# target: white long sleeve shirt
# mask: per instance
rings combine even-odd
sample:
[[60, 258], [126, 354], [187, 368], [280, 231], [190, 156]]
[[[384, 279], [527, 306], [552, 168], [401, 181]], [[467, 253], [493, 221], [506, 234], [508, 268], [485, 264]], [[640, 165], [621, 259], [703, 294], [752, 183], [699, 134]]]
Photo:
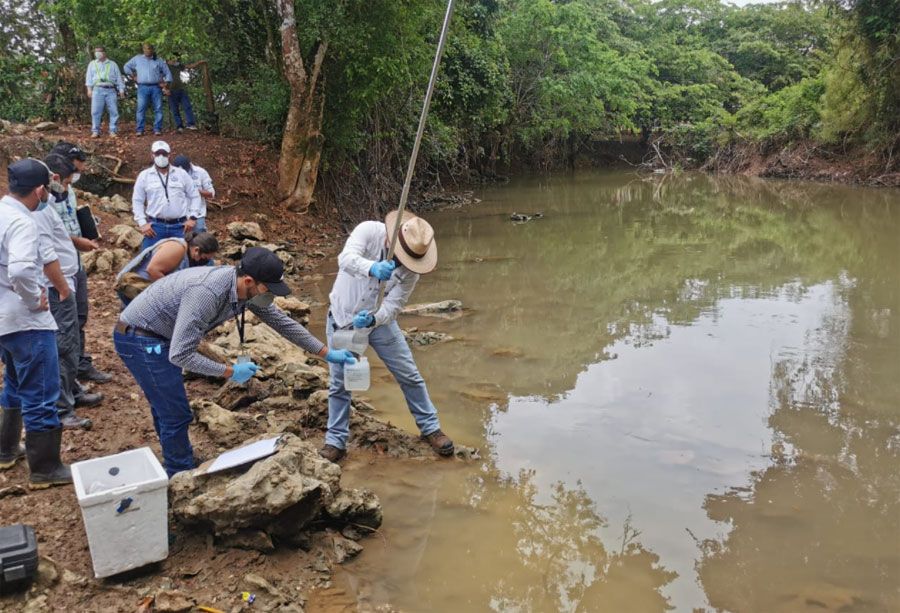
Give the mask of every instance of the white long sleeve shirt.
[[[32, 213], [39, 236], [39, 250], [43, 255], [45, 264], [58, 260], [63, 275], [71, 291], [75, 292], [75, 277], [79, 269], [79, 260], [77, 251], [63, 222], [52, 204], [41, 211]], [[50, 288], [52, 284], [42, 271], [41, 279], [44, 286]]]
[[139, 174], [135, 184], [132, 199], [133, 217], [139, 227], [148, 223], [148, 217], [167, 219], [177, 219], [183, 217], [200, 217], [201, 199], [193, 180], [187, 172], [178, 167], [170, 166], [167, 173], [163, 174], [154, 166], [144, 170]]
[[43, 290], [41, 279], [43, 257], [39, 250], [38, 231], [31, 213], [25, 205], [11, 196], [5, 196], [0, 201], [0, 336], [27, 330], [56, 330], [57, 326], [50, 312], [40, 310], [40, 300]]
[[[198, 190], [209, 191], [213, 193], [213, 199], [215, 196], [215, 192], [211, 177], [205, 169], [194, 164], [191, 164], [191, 170], [190, 174]], [[207, 203], [205, 198], [201, 195], [201, 199], [200, 214], [196, 216], [203, 219], [207, 214]]]
[[[339, 328], [350, 325], [355, 314], [364, 309], [373, 312], [378, 299], [379, 281], [369, 275], [369, 270], [374, 263], [387, 257], [387, 230], [384, 222], [368, 221], [360, 224], [352, 231], [338, 259], [339, 272], [329, 297], [332, 316]], [[395, 269], [390, 279], [386, 282], [385, 297], [381, 307], [375, 314], [376, 325], [383, 325], [395, 319], [406, 304], [420, 276], [401, 266]]]

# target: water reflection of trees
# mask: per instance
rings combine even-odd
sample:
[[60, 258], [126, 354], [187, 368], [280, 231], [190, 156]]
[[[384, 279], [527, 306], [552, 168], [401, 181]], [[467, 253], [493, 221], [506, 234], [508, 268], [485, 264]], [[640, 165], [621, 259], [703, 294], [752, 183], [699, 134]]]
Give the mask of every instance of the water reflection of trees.
[[[458, 368], [491, 374], [490, 380], [514, 395], [540, 395], [551, 399], [570, 390], [583, 367], [608, 357], [605, 351], [618, 340], [645, 345], [668, 335], [672, 325], [689, 325], [704, 313], [713, 312], [721, 298], [771, 296], [786, 283], [800, 280], [799, 288], [834, 278], [860, 262], [861, 236], [856, 218], [846, 219], [840, 206], [843, 199], [861, 194], [840, 188], [693, 175], [668, 178], [663, 185], [626, 175], [611, 175], [607, 178], [551, 180], [543, 187], [505, 188], [502, 202], [488, 203], [488, 211], [507, 203], [517, 210], [546, 210], [547, 218], [515, 227], [501, 214], [477, 212], [470, 216], [446, 215], [439, 219], [444, 260], [439, 274], [441, 291], [468, 296], [477, 312], [454, 325], [450, 332], [463, 337], [473, 328], [479, 331], [477, 342], [486, 348], [481, 355], [466, 344], [443, 350], [442, 372], [453, 372]], [[858, 207], [858, 217], [885, 218], [880, 192], [864, 192], [871, 201]], [[517, 361], [494, 358], [491, 351], [511, 346], [524, 356]], [[541, 377], [522, 377], [522, 368]]]
[[900, 252], [895, 235], [873, 227], [860, 251], [862, 264], [849, 270], [854, 282], [846, 282], [837, 295], [834, 311], [799, 355], [779, 358], [773, 365], [771, 427], [775, 434], [771, 466], [752, 476], [750, 485], [707, 497], [705, 507], [710, 518], [732, 524], [727, 538], [703, 542], [704, 555], [699, 565], [700, 578], [713, 607], [734, 611], [900, 611], [900, 403], [900, 277], [897, 270]]

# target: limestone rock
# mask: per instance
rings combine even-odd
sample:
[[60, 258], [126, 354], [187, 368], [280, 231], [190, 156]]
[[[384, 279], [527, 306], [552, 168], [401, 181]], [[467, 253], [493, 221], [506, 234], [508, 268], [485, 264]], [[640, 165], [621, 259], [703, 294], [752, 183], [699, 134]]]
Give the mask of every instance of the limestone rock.
[[175, 590], [161, 590], [155, 595], [154, 602], [154, 611], [170, 613], [184, 613], [192, 610], [196, 603], [194, 599], [179, 591]]
[[137, 250], [141, 246], [144, 237], [135, 227], [124, 224], [118, 224], [109, 229], [108, 233], [117, 247], [121, 247], [129, 249], [133, 251]]
[[408, 330], [403, 330], [404, 337], [411, 346], [426, 346], [454, 340], [452, 336], [446, 333], [431, 331], [421, 331], [416, 328], [411, 328]]
[[116, 274], [132, 257], [128, 252], [123, 249], [100, 249], [82, 254], [82, 263], [85, 270], [88, 274], [96, 274], [105, 275]]
[[[101, 197], [97, 206], [103, 211], [119, 215], [127, 215], [130, 217], [132, 210], [131, 204], [119, 194], [115, 194], [110, 197]], [[79, 200], [90, 200], [94, 195], [88, 192], [79, 192], [75, 192], [78, 196]], [[90, 194], [90, 196], [85, 195]]]
[[198, 422], [204, 426], [216, 444], [226, 447], [236, 447], [241, 445], [250, 437], [260, 432], [256, 422], [251, 416], [230, 411], [223, 408], [214, 402], [206, 400], [196, 400], [191, 403], [191, 407], [194, 411]]
[[341, 468], [320, 457], [315, 446], [291, 434], [283, 434], [276, 454], [256, 462], [246, 472], [230, 471], [206, 475], [197, 470], [180, 472], [170, 480], [170, 495], [172, 510], [176, 519], [187, 524], [202, 524], [210, 526], [217, 533], [227, 533], [244, 528], [260, 528], [275, 536], [301, 531], [320, 515], [324, 506], [330, 504], [340, 487]]
[[308, 325], [311, 308], [309, 304], [299, 300], [296, 297], [289, 296], [285, 297], [276, 297], [275, 302], [276, 306], [290, 315], [294, 319], [305, 326]]
[[248, 550], [254, 550], [266, 553], [272, 552], [275, 548], [271, 538], [267, 533], [261, 530], [241, 530], [236, 533], [222, 536], [217, 542], [220, 546]]
[[54, 131], [58, 130], [59, 128], [58, 124], [50, 121], [45, 121], [37, 124], [33, 127], [34, 130], [43, 132]]
[[235, 221], [227, 225], [227, 229], [231, 237], [238, 240], [246, 239], [265, 240], [265, 237], [259, 224], [255, 222], [251, 222]]
[[352, 524], [373, 529], [379, 528], [383, 522], [382, 508], [378, 497], [371, 491], [367, 489], [344, 489], [336, 495], [326, 509], [328, 516], [340, 523]]
[[221, 387], [212, 400], [221, 407], [230, 411], [235, 411], [247, 407], [260, 400], [264, 399], [270, 395], [270, 385], [256, 378], [252, 378], [244, 384], [240, 384], [230, 381]]
[[362, 551], [363, 547], [354, 541], [337, 534], [332, 534], [332, 545], [335, 562], [341, 564], [357, 555]]
[[457, 300], [446, 300], [441, 302], [411, 305], [404, 308], [401, 314], [406, 315], [431, 316], [446, 318], [451, 318], [461, 316], [463, 309], [462, 301]]

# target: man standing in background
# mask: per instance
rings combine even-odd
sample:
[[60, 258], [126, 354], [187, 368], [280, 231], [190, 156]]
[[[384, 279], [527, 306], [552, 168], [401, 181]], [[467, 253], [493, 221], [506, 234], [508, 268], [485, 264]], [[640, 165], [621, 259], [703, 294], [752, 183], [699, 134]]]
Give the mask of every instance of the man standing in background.
[[139, 174], [134, 187], [132, 202], [134, 219], [144, 237], [141, 250], [146, 249], [161, 239], [171, 237], [183, 238], [186, 231], [193, 230], [200, 213], [200, 195], [191, 177], [181, 168], [169, 166], [170, 146], [164, 141], [155, 141], [151, 146], [153, 165]]
[[162, 132], [163, 113], [162, 108], [163, 88], [172, 81], [172, 75], [166, 63], [157, 57], [154, 46], [148, 42], [143, 44], [143, 54], [136, 55], [124, 65], [124, 73], [135, 79], [138, 87], [137, 94], [138, 98], [136, 116], [136, 134], [141, 137], [144, 132], [145, 114], [148, 102], [152, 103], [154, 114], [154, 134], [158, 135]]
[[92, 130], [92, 138], [99, 138], [104, 108], [109, 112], [109, 133], [112, 138], [117, 137], [117, 124], [118, 118], [117, 97], [124, 98], [125, 87], [123, 78], [116, 63], [107, 58], [104, 47], [96, 46], [94, 53], [95, 59], [88, 64], [85, 83], [87, 90], [87, 95], [91, 100]]
[[183, 123], [179, 106], [184, 105], [185, 118], [188, 130], [197, 130], [196, 122], [193, 112], [192, 105], [188, 93], [185, 89], [181, 77], [181, 72], [187, 69], [191, 69], [205, 62], [201, 61], [186, 65], [182, 62], [180, 53], [175, 53], [172, 60], [167, 60], [167, 64], [170, 68], [172, 75], [169, 97], [169, 106], [176, 128], [179, 133], [183, 131]]
[[173, 163], [187, 172], [192, 178], [201, 198], [201, 203], [194, 230], [195, 233], [207, 232], [206, 218], [207, 212], [207, 205], [206, 198], [215, 198], [215, 190], [210, 175], [204, 168], [192, 163], [188, 156], [184, 155], [179, 155], [174, 158]]
[[[88, 289], [87, 275], [81, 263], [79, 255], [79, 269], [76, 276], [75, 296], [78, 313], [80, 344], [80, 353], [77, 377], [80, 381], [102, 383], [110, 382], [113, 378], [111, 374], [101, 371], [94, 366], [92, 356], [86, 352], [85, 328], [89, 312]], [[70, 188], [64, 201], [56, 201], [53, 205], [70, 235], [72, 241], [79, 252], [88, 252], [99, 248], [97, 241], [83, 238], [76, 214], [77, 204], [75, 190]], [[72, 175], [71, 184], [77, 183], [86, 165], [86, 155], [76, 144], [60, 140], [49, 153], [63, 155], [75, 166], [76, 172]], [[79, 391], [78, 395], [84, 392]]]

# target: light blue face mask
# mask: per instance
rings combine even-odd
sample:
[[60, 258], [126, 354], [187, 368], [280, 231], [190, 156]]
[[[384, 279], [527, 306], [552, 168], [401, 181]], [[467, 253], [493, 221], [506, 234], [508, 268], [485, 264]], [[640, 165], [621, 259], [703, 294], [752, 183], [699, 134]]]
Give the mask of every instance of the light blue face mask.
[[45, 189], [45, 194], [47, 197], [47, 199], [43, 199], [39, 201], [38, 205], [35, 210], [35, 212], [41, 211], [45, 209], [49, 204], [50, 192]]

